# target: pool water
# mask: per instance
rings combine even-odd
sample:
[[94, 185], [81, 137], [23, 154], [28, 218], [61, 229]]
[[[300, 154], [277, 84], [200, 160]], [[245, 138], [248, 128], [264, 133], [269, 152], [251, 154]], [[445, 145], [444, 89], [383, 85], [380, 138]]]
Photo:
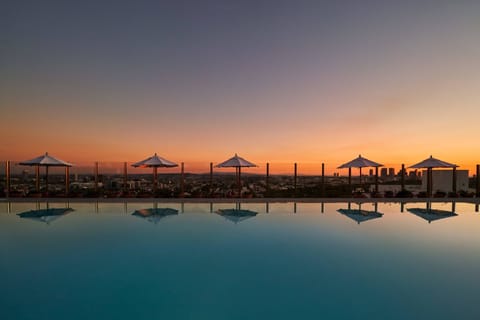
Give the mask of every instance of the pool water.
[[[256, 216], [234, 221], [214, 213], [220, 208], [233, 208], [235, 204], [171, 203], [157, 205], [179, 210], [179, 214], [157, 219], [148, 219], [132, 215], [133, 211], [156, 206], [150, 203], [48, 203], [49, 208], [71, 208], [75, 210], [49, 220], [22, 218], [17, 214], [47, 207], [45, 203], [0, 203], [0, 319], [321, 319], [480, 319], [480, 309], [477, 301], [480, 294], [480, 216], [472, 204], [456, 203], [454, 210], [458, 215], [430, 222], [408, 211], [426, 204], [406, 204], [403, 208], [396, 203], [363, 204], [361, 209], [382, 212], [383, 216], [360, 223], [337, 210], [349, 208], [347, 203], [310, 204], [306, 203], [244, 203], [240, 208], [259, 212]], [[436, 203], [431, 206], [436, 209], [452, 211], [451, 203]], [[351, 204], [351, 210], [359, 206]]]

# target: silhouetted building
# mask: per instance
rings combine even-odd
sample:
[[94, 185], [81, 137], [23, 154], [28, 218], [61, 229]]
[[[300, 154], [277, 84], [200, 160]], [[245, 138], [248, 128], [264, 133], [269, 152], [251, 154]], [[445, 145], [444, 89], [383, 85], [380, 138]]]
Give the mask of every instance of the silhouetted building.
[[395, 169], [393, 168], [388, 168], [388, 173], [389, 177], [394, 177], [395, 175]]
[[387, 168], [381, 168], [381, 172], [380, 176], [383, 177], [387, 177], [387, 171], [388, 173]]

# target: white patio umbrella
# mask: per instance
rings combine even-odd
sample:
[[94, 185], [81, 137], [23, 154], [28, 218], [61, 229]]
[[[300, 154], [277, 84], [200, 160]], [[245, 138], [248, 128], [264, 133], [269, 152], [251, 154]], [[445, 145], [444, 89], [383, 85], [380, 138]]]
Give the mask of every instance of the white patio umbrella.
[[[358, 157], [349, 162], [345, 163], [338, 167], [338, 169], [348, 168], [349, 170], [349, 184], [351, 184], [351, 168], [359, 168], [360, 182], [361, 185], [362, 169], [364, 167], [375, 167], [377, 168], [383, 166], [383, 164], [378, 163], [365, 158], [360, 155]], [[378, 174], [378, 172], [375, 173]]]
[[[435, 168], [451, 168], [454, 170], [458, 167], [456, 164], [452, 164], [435, 158], [434, 159], [432, 155], [430, 157], [420, 162], [409, 167], [410, 168], [422, 169], [427, 169], [427, 196], [429, 197], [431, 196], [433, 183], [432, 178], [432, 169]], [[455, 175], [453, 175], [453, 179], [455, 179]]]
[[221, 163], [216, 165], [215, 167], [220, 168], [225, 168], [232, 167], [236, 168], [236, 175], [238, 180], [237, 180], [239, 191], [239, 197], [241, 197], [241, 168], [244, 167], [257, 167], [257, 165], [246, 160], [236, 154], [231, 158]]
[[[49, 167], [63, 167], [67, 168], [73, 165], [69, 163], [51, 156], [46, 152], [45, 154], [37, 157], [33, 159], [24, 161], [19, 163], [20, 165], [33, 166], [37, 166], [37, 182], [36, 180], [37, 193], [39, 190], [39, 174], [38, 174], [40, 166], [44, 166], [46, 174], [45, 178], [46, 184], [46, 191], [48, 195], [48, 171]], [[66, 184], [68, 183], [68, 179], [66, 179]], [[68, 186], [65, 187], [68, 189]]]
[[146, 159], [133, 164], [132, 165], [133, 167], [148, 168], [153, 168], [153, 179], [154, 191], [156, 191], [157, 187], [157, 171], [159, 167], [165, 167], [169, 168], [178, 166], [179, 165], [175, 163], [160, 157], [155, 153], [154, 155]]

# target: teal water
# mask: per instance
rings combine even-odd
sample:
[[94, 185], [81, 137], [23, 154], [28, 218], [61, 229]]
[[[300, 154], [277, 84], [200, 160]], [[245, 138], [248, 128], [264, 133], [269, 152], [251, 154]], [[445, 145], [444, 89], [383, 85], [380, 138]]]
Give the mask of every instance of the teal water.
[[[480, 319], [480, 309], [476, 306], [480, 291], [480, 216], [471, 204], [456, 204], [455, 211], [459, 215], [430, 222], [405, 210], [423, 205], [407, 204], [402, 212], [399, 204], [379, 204], [377, 209], [384, 217], [358, 223], [336, 210], [348, 208], [346, 203], [324, 204], [311, 204], [275, 203], [267, 204], [242, 204], [242, 208], [258, 212], [257, 216], [235, 223], [212, 212], [220, 208], [232, 208], [232, 204], [161, 204], [157, 206], [179, 209], [179, 214], [152, 221], [131, 215], [135, 210], [152, 207], [152, 203], [69, 203], [49, 203], [50, 208], [70, 207], [75, 210], [48, 223], [19, 217], [18, 213], [45, 207], [34, 203], [0, 203], [0, 319], [321, 319]], [[436, 209], [451, 210], [451, 204], [432, 204]], [[362, 204], [362, 210], [374, 210], [373, 204]]]

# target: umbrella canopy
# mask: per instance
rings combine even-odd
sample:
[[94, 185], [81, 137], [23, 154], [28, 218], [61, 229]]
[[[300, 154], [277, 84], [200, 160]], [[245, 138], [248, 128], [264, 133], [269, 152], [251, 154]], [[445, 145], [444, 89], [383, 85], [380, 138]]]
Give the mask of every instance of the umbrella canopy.
[[[45, 154], [37, 157], [33, 159], [24, 161], [19, 163], [21, 165], [33, 166], [37, 166], [37, 193], [39, 190], [39, 178], [38, 169], [41, 165], [45, 167], [46, 177], [45, 175], [46, 190], [48, 194], [48, 167], [65, 167], [67, 168], [73, 165], [69, 163], [51, 156], [46, 152]], [[68, 169], [65, 170], [68, 172]], [[67, 185], [67, 178], [66, 183]], [[65, 187], [68, 188], [68, 186]]]
[[26, 218], [37, 221], [44, 222], [47, 224], [49, 224], [53, 221], [64, 215], [74, 211], [74, 209], [70, 208], [47, 208], [49, 209], [33, 210], [32, 210], [24, 212], [18, 214], [18, 216], [22, 218]]
[[176, 167], [179, 165], [175, 163], [160, 157], [155, 153], [154, 155], [144, 160], [132, 164], [133, 167], [154, 168], [157, 167]]
[[221, 163], [216, 165], [216, 167], [220, 168], [233, 167], [237, 167], [235, 168], [242, 167], [257, 167], [257, 165], [250, 162], [235, 154], [234, 157], [231, 158]]
[[33, 159], [24, 161], [19, 163], [20, 165], [37, 166], [57, 166], [70, 167], [73, 165], [69, 163], [51, 156], [50, 156], [47, 151], [45, 154], [37, 157]]
[[131, 165], [134, 167], [149, 168], [153, 168], [153, 186], [155, 192], [157, 188], [157, 169], [160, 167], [165, 167], [169, 168], [178, 166], [179, 165], [175, 163], [158, 156], [156, 152], [154, 155], [148, 158], [138, 162], [137, 162]]
[[339, 169], [346, 168], [354, 168], [373, 167], [378, 167], [383, 166], [383, 165], [370, 160], [365, 158], [360, 155], [358, 157], [338, 167]]
[[409, 167], [412, 168], [454, 168], [459, 166], [452, 164], [432, 157], [431, 155], [430, 157], [418, 163], [411, 166]]
[[219, 209], [216, 213], [222, 216], [226, 219], [235, 223], [236, 224], [242, 221], [252, 217], [256, 216], [258, 213], [254, 211], [241, 209]]

